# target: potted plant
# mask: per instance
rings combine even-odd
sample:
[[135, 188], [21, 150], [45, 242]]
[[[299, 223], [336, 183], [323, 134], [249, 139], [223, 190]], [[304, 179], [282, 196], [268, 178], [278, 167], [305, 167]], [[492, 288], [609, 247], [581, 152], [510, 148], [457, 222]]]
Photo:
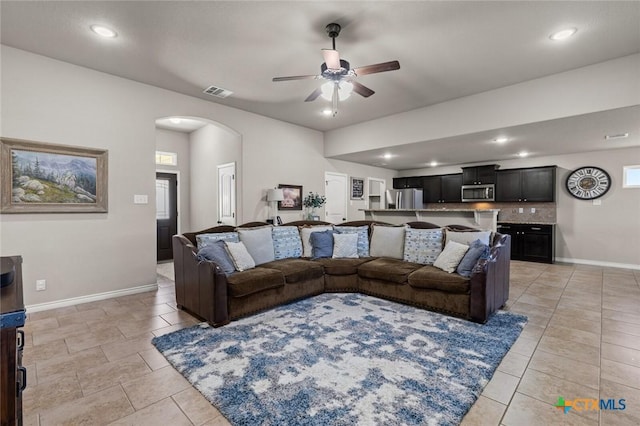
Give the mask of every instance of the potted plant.
[[309, 220], [313, 220], [320, 217], [316, 214], [316, 209], [322, 207], [326, 202], [326, 197], [317, 193], [310, 192], [303, 200], [303, 204], [307, 211], [306, 218]]

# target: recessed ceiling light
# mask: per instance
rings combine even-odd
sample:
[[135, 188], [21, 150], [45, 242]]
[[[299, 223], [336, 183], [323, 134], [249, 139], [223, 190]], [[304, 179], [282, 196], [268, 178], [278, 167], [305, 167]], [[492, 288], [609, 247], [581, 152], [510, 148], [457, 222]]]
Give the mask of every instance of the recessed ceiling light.
[[91, 25], [90, 27], [92, 31], [101, 36], [107, 38], [113, 38], [117, 37], [117, 33], [113, 30], [109, 28], [102, 25]]
[[177, 124], [179, 124], [183, 121], [179, 118], [171, 118], [168, 120], [172, 123]]
[[388, 153], [385, 153], [383, 156], [384, 159], [390, 159], [392, 158], [392, 154]]
[[499, 137], [495, 139], [494, 138], [494, 142], [502, 144], [502, 143], [506, 143], [508, 140], [508, 138], [506, 137]]
[[524, 151], [523, 151], [516, 154], [520, 157], [526, 157], [530, 154], [528, 152]]
[[551, 34], [549, 37], [552, 40], [557, 41], [564, 40], [572, 36], [577, 32], [577, 28], [568, 28], [556, 32]]
[[322, 114], [328, 116], [332, 114], [332, 110], [328, 108], [322, 110]]
[[437, 161], [431, 161], [430, 164], [431, 167], [436, 167], [438, 165]]
[[629, 133], [623, 133], [619, 134], [605, 135], [605, 140], [619, 139], [626, 138], [629, 136]]

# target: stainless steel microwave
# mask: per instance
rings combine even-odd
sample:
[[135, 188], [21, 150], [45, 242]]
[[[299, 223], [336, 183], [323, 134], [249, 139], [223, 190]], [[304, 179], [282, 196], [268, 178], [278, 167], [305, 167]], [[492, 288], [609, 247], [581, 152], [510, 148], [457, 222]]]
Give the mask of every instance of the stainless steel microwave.
[[461, 189], [461, 194], [462, 202], [478, 202], [495, 201], [495, 184], [484, 184], [482, 185], [463, 185]]

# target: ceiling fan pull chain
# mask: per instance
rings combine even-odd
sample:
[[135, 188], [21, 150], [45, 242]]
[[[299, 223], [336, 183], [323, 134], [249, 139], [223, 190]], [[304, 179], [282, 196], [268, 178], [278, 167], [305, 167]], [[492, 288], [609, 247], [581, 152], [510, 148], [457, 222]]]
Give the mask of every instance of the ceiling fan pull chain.
[[338, 100], [339, 94], [338, 95], [339, 86], [339, 82], [337, 81], [335, 82], [334, 83], [334, 89], [332, 99], [332, 107], [333, 116], [334, 118], [337, 114], [338, 110]]

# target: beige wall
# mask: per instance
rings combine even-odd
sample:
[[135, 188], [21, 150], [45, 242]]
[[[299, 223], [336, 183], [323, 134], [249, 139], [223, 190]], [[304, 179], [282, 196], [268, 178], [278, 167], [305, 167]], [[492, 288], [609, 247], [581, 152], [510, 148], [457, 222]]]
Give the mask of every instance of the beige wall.
[[[580, 263], [592, 263], [640, 269], [640, 189], [622, 188], [622, 174], [624, 165], [640, 164], [640, 148], [627, 148], [578, 154], [520, 159], [497, 162], [503, 169], [552, 165], [557, 165], [556, 199], [557, 211], [556, 252], [557, 260]], [[612, 180], [612, 187], [600, 200], [602, 205], [594, 205], [592, 201], [579, 200], [571, 196], [565, 188], [565, 182], [569, 173], [576, 168], [589, 165], [599, 167], [608, 172]], [[410, 170], [398, 174], [404, 176], [429, 175], [461, 172], [460, 166]]]
[[156, 150], [168, 152], [173, 152], [177, 154], [177, 166], [156, 165], [156, 170], [161, 171], [179, 171], [178, 179], [179, 199], [179, 216], [178, 233], [191, 231], [190, 222], [190, 148], [189, 134], [163, 129], [156, 129]]

